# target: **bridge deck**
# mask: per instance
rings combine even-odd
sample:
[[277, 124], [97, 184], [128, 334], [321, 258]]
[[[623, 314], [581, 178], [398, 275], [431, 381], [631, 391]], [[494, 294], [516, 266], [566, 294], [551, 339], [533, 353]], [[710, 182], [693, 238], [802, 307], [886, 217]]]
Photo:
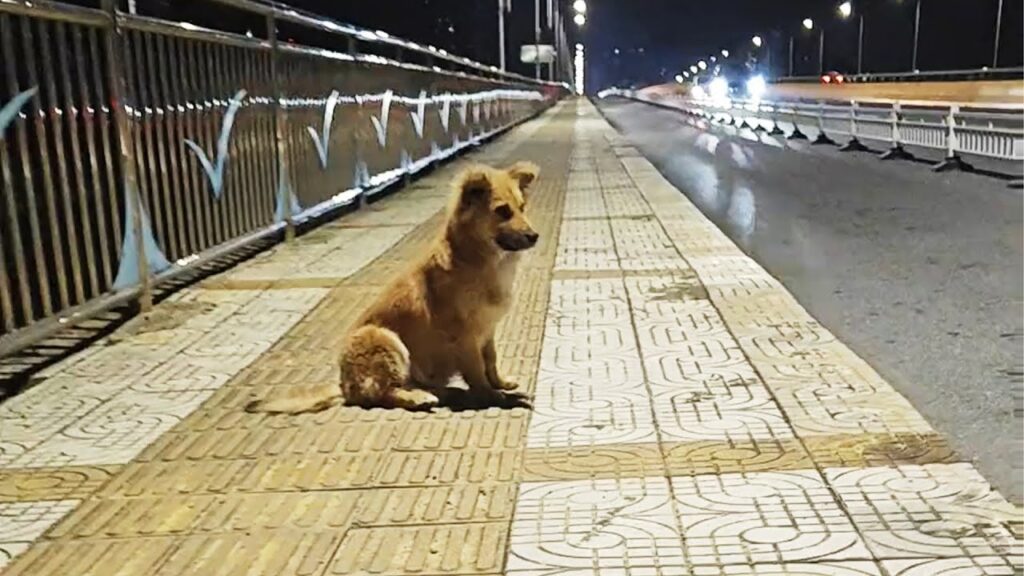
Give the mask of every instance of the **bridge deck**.
[[966, 462], [961, 461], [904, 398], [804, 311], [779, 283], [739, 250], [609, 127], [588, 103], [565, 103], [480, 152], [477, 159], [497, 163], [534, 159], [544, 171], [530, 211], [543, 242], [523, 260], [513, 310], [498, 337], [502, 370], [536, 395], [535, 410], [421, 414], [345, 407], [298, 417], [250, 415], [240, 409], [248, 400], [294, 384], [335, 380], [335, 354], [344, 329], [387, 279], [432, 238], [454, 166], [443, 169], [399, 193], [174, 296], [147, 318], [46, 372], [44, 382], [0, 406], [0, 562], [9, 574], [359, 574], [669, 575], [684, 574], [1012, 574], [1021, 570], [1021, 510], [1008, 503]]

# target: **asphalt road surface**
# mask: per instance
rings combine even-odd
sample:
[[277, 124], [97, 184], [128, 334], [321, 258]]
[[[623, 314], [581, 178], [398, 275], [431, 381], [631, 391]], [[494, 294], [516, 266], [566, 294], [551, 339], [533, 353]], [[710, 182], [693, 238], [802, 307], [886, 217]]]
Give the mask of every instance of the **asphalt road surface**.
[[607, 117], [660, 171], [743, 249], [782, 282], [812, 314], [888, 379], [964, 456], [974, 459], [981, 471], [1008, 498], [1020, 504], [1024, 495], [1024, 359], [1021, 352], [1024, 345], [1024, 244], [1022, 191], [988, 175], [932, 172], [926, 164], [898, 161], [882, 162], [866, 153], [843, 153], [832, 147], [795, 143], [728, 127], [691, 125], [681, 113], [614, 98], [597, 102]]

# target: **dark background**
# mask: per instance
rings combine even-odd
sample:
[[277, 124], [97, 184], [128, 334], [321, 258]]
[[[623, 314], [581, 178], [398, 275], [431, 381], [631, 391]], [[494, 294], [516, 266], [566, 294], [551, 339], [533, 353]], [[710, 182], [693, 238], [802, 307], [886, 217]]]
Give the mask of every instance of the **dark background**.
[[[837, 14], [838, 0], [589, 0], [588, 24], [580, 32], [571, 21], [571, 0], [561, 0], [568, 31], [586, 45], [588, 89], [592, 91], [612, 85], [647, 84], [668, 80], [697, 60], [728, 48], [735, 58], [746, 59], [752, 46], [749, 39], [756, 33], [766, 38], [777, 72], [785, 72], [790, 34], [796, 37], [796, 75], [817, 74], [818, 25], [826, 29], [826, 68], [853, 73], [856, 67], [857, 13], [865, 13], [865, 72], [910, 71], [915, 0], [855, 0], [855, 17], [843, 21]], [[497, 0], [290, 0], [292, 5], [350, 23], [382, 30], [415, 41], [433, 45], [486, 63], [497, 63]], [[925, 70], [974, 69], [991, 65], [997, 0], [923, 0], [918, 69]], [[219, 26], [239, 20], [237, 13], [218, 7], [207, 0], [137, 0], [141, 10], [178, 19], [216, 19]], [[1000, 67], [1020, 66], [1024, 57], [1024, 0], [1004, 0]], [[533, 38], [533, 0], [513, 0], [514, 11], [508, 19], [508, 59], [514, 71], [532, 75], [532, 68], [518, 63], [518, 47]], [[804, 31], [799, 23], [808, 16], [817, 23], [814, 32]], [[287, 32], [304, 42], [302, 29]]]

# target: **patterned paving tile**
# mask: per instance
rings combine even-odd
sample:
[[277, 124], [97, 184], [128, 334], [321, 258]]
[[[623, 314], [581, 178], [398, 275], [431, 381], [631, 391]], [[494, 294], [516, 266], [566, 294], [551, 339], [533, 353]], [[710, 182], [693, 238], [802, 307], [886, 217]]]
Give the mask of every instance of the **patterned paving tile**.
[[574, 448], [528, 448], [525, 453], [524, 466], [522, 480], [528, 482], [563, 480], [577, 480], [595, 478], [639, 478], [665, 475], [665, 463], [658, 444], [653, 443], [643, 444], [633, 444], [624, 445], [605, 445], [595, 444]]
[[1021, 562], [1019, 557], [1015, 563], [1001, 557], [993, 557], [982, 556], [958, 558], [885, 560], [880, 563], [889, 575], [894, 576], [1016, 576], [1022, 573]]
[[84, 499], [94, 492], [121, 469], [117, 466], [80, 466], [74, 467], [19, 469], [10, 469], [0, 470], [0, 502], [37, 501], [56, 498], [64, 500]]
[[17, 502], [0, 503], [0, 570], [15, 556], [26, 550], [33, 541], [75, 507], [80, 502], [76, 500], [53, 500], [49, 501]]
[[[212, 305], [177, 326], [134, 333], [124, 339], [117, 339], [101, 354], [95, 354], [69, 364], [66, 372], [53, 368], [48, 380], [0, 407], [0, 428], [6, 443], [16, 444], [20, 450], [5, 451], [3, 465], [10, 467], [40, 467], [120, 464], [129, 461], [150, 443], [194, 411], [220, 387], [268, 348], [324, 296], [324, 289], [309, 289], [269, 293], [233, 294], [225, 291], [196, 295]], [[136, 353], [145, 356], [151, 347], [152, 353], [144, 371], [134, 365], [124, 366]], [[107, 356], [121, 355], [121, 364], [111, 364]], [[215, 302], [228, 302], [224, 311]]]
[[959, 461], [958, 457], [946, 440], [937, 434], [857, 434], [853, 435], [821, 436], [809, 436], [803, 439], [804, 444], [817, 466], [823, 468], [896, 466], [907, 464], [916, 464], [953, 463]]
[[1024, 511], [1006, 502], [970, 464], [961, 463], [887, 468], [831, 469], [825, 471], [830, 483], [876, 557], [886, 559], [925, 557], [1021, 556], [1024, 552], [1024, 545], [1015, 537], [1011, 526], [1024, 524]]
[[[379, 226], [370, 235], [360, 228], [344, 228], [322, 229], [297, 239], [294, 243], [282, 244], [260, 255], [218, 279], [225, 282], [254, 281], [272, 281], [284, 278], [294, 279], [307, 277], [345, 279], [390, 248], [413, 229], [415, 225]], [[426, 213], [424, 217], [440, 209], [443, 205], [443, 200], [438, 200], [433, 203], [433, 209]]]
[[672, 478], [672, 485], [689, 562], [694, 565], [720, 565], [799, 562], [803, 561], [826, 562], [848, 560], [871, 559], [870, 553], [823, 479], [815, 471], [793, 471], [714, 475]]
[[806, 470], [815, 467], [800, 442], [792, 438], [774, 438], [743, 443], [735, 442], [709, 441], [674, 443], [666, 442], [662, 445], [668, 474], [672, 476], [688, 476], [766, 471]]
[[652, 567], [664, 570], [681, 569], [684, 561], [683, 545], [673, 512], [668, 482], [663, 478], [617, 479], [546, 483], [526, 483], [521, 486], [510, 538], [510, 553], [506, 569], [509, 574], [549, 573], [559, 569], [585, 569], [599, 566], [608, 573], [626, 573], [633, 568]]
[[747, 566], [728, 566], [714, 567], [706, 566], [696, 567], [689, 573], [695, 576], [883, 576], [878, 566], [872, 562], [862, 561], [841, 562], [767, 564], [758, 564]]

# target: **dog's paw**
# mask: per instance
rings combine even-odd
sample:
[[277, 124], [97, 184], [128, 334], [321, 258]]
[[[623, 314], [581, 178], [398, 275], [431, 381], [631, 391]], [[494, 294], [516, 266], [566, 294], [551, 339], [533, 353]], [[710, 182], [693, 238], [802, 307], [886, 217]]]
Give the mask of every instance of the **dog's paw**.
[[506, 392], [499, 395], [497, 404], [499, 407], [508, 409], [515, 408], [521, 408], [532, 409], [532, 399], [524, 393], [516, 392]]
[[518, 389], [519, 387], [518, 383], [503, 379], [498, 380], [497, 388], [506, 391], [512, 391]]
[[395, 389], [390, 392], [392, 403], [397, 407], [412, 411], [429, 411], [438, 406], [439, 402], [439, 398], [435, 395], [425, 390], [419, 389]]

